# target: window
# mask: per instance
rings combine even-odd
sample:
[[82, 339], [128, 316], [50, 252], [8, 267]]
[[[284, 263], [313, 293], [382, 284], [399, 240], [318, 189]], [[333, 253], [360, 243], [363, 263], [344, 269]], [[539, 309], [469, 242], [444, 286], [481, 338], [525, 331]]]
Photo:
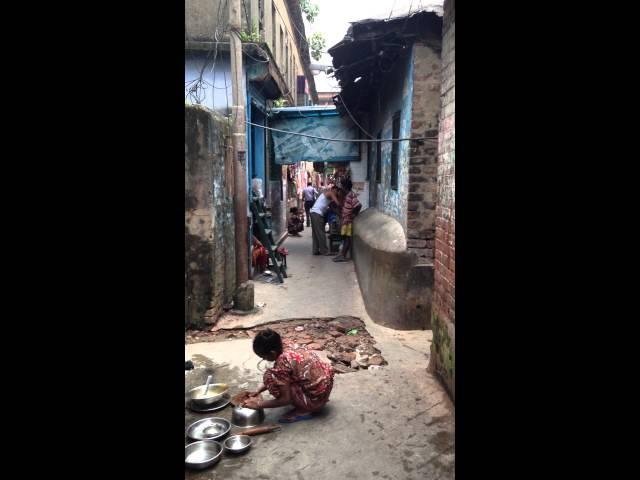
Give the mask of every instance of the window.
[[[375, 173], [376, 183], [381, 185], [381, 179], [382, 155], [381, 157], [382, 151], [382, 142], [376, 142], [376, 164]], [[377, 135], [377, 140], [381, 140], [381, 131]]]
[[280, 59], [280, 64], [282, 64], [282, 60], [284, 56], [285, 52], [284, 35], [284, 33], [282, 27], [280, 27], [280, 50], [279, 61]]
[[277, 26], [276, 19], [276, 9], [275, 4], [272, 3], [272, 46], [271, 50], [273, 54], [274, 58], [275, 58], [277, 50], [277, 31], [276, 24]]
[[282, 62], [283, 67], [284, 67], [282, 71], [284, 78], [287, 84], [290, 82], [288, 82], [289, 62], [289, 44], [288, 37], [286, 34], [285, 39], [285, 47], [284, 56]]
[[[392, 189], [397, 190], [398, 188], [398, 175], [399, 163], [398, 159], [399, 155], [399, 142], [396, 141], [392, 142], [391, 159], [391, 180], [390, 184]], [[398, 112], [393, 116], [392, 134], [392, 138], [395, 139], [400, 138], [400, 112]]]

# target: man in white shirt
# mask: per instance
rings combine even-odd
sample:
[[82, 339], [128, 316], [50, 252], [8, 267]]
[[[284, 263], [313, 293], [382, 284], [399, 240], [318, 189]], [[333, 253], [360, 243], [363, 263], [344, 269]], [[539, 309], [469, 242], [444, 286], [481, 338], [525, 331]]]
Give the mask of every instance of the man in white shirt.
[[334, 188], [321, 194], [316, 201], [310, 211], [311, 215], [312, 237], [312, 251], [313, 255], [329, 255], [329, 251], [327, 245], [325, 229], [325, 216], [332, 201], [338, 203], [337, 196]]

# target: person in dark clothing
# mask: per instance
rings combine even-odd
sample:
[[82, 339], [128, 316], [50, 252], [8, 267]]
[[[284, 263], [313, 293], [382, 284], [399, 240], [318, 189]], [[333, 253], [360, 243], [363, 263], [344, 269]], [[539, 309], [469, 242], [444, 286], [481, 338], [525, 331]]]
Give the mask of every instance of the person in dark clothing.
[[288, 234], [295, 236], [300, 236], [300, 232], [304, 230], [304, 225], [303, 221], [300, 217], [297, 206], [290, 209], [290, 218], [288, 224]]
[[318, 193], [312, 185], [312, 181], [309, 181], [307, 186], [303, 191], [304, 206], [305, 210], [306, 218], [306, 225], [307, 227], [311, 226], [311, 218], [310, 211], [318, 195]]

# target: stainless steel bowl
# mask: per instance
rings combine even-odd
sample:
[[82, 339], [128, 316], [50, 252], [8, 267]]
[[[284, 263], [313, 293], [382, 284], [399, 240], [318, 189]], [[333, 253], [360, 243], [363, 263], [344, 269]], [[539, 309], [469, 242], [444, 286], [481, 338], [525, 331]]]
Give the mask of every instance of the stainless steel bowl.
[[215, 464], [220, 460], [223, 450], [222, 445], [218, 442], [211, 440], [204, 440], [185, 445], [185, 466], [189, 468], [198, 469], [204, 469]]
[[230, 423], [225, 419], [217, 417], [210, 417], [195, 422], [189, 426], [186, 432], [188, 438], [198, 441], [199, 440], [216, 440], [226, 435], [229, 431], [231, 427]]
[[263, 422], [265, 417], [263, 408], [258, 410], [252, 409], [237, 406], [233, 408], [232, 415], [232, 421], [233, 425], [238, 427], [245, 428], [257, 426]]
[[206, 395], [203, 395], [207, 385], [203, 385], [190, 390], [189, 395], [190, 400], [196, 405], [201, 406], [206, 406], [211, 405], [221, 400], [228, 391], [228, 384], [219, 383], [215, 384], [210, 384]]
[[232, 435], [223, 442], [223, 446], [225, 451], [236, 454], [245, 452], [251, 447], [252, 443], [250, 436], [246, 435]]

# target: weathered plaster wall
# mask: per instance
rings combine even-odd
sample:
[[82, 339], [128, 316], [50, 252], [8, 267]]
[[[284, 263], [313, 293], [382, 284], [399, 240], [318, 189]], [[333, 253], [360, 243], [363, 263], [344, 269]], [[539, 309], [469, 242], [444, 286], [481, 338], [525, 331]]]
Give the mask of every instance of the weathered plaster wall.
[[436, 222], [435, 265], [432, 324], [434, 332], [430, 367], [441, 377], [455, 400], [455, 1], [446, 0], [444, 6], [441, 102], [442, 108], [439, 135], [439, 146], [437, 174], [438, 178], [438, 191], [436, 203]]
[[430, 329], [431, 313], [431, 294], [433, 282], [433, 267], [429, 265], [419, 265], [415, 255], [407, 251], [405, 237], [402, 227], [397, 220], [380, 212], [375, 208], [369, 208], [361, 213], [354, 221], [354, 262], [359, 284], [367, 311], [372, 320], [384, 326], [401, 330], [422, 329]]
[[[371, 115], [371, 120], [369, 133], [375, 137], [380, 132], [383, 139], [392, 139], [392, 132], [393, 116], [397, 111], [401, 111], [400, 132], [400, 137], [405, 138], [410, 136], [411, 126], [411, 111], [413, 91], [413, 81], [411, 53], [399, 60], [394, 69], [397, 74], [386, 77], [383, 87], [379, 89], [378, 98]], [[391, 160], [392, 142], [381, 142], [371, 151], [374, 160], [377, 154], [376, 149], [381, 148], [382, 164], [380, 179], [375, 178], [375, 160], [374, 161], [374, 175], [370, 178], [374, 189], [375, 207], [399, 221], [406, 235], [407, 223], [407, 204], [409, 177], [409, 164], [408, 160], [409, 142], [399, 142], [398, 179], [398, 189], [391, 188]]]
[[186, 326], [201, 326], [215, 322], [222, 311], [223, 306], [231, 301], [235, 286], [235, 243], [233, 205], [233, 180], [231, 159], [225, 149], [225, 138], [228, 134], [227, 120], [207, 109], [199, 106], [185, 106], [185, 320]]
[[367, 167], [366, 144], [361, 144], [365, 147], [361, 149], [361, 161], [357, 162], [350, 162], [349, 167], [351, 171], [351, 179], [353, 183], [353, 191], [357, 194], [363, 210], [369, 207], [369, 193], [368, 182], [366, 179]]

